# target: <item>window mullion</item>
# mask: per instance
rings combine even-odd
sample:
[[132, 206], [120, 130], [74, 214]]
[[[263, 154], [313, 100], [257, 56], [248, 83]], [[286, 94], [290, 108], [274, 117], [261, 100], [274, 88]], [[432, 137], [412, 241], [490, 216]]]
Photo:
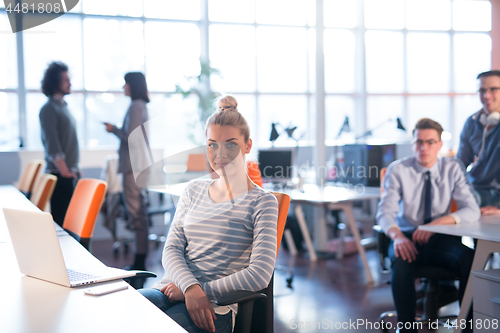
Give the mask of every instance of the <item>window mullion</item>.
[[26, 105], [26, 91], [25, 78], [24, 57], [24, 53], [23, 38], [24, 36], [22, 28], [22, 14], [19, 13], [15, 14], [16, 24], [17, 25], [16, 30], [18, 31], [16, 34], [17, 61], [18, 83], [18, 101], [19, 123], [19, 127], [20, 147], [23, 147], [27, 141], [27, 128]]

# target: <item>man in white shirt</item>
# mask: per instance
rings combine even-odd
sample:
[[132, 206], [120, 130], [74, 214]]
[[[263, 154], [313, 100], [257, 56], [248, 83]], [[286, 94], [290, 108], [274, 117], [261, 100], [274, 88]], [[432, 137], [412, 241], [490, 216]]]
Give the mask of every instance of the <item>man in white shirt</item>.
[[[472, 192], [472, 188], [468, 182], [463, 164], [459, 160], [445, 157], [437, 157], [442, 146], [441, 135], [443, 130], [439, 123], [425, 117], [418, 121], [413, 132], [413, 144], [414, 156], [395, 161], [389, 165], [383, 183], [383, 192], [376, 217], [378, 223], [392, 240], [389, 251], [392, 262], [392, 286], [393, 296], [401, 327], [400, 332], [417, 332], [413, 323], [415, 319], [416, 295], [413, 273], [414, 269], [421, 265], [434, 265], [455, 271], [460, 278], [459, 298], [461, 299], [463, 295], [473, 259], [473, 251], [462, 244], [459, 237], [433, 233], [417, 229], [419, 225], [426, 224], [432, 225], [476, 222], [480, 216], [480, 211]], [[456, 212], [450, 213], [451, 199], [454, 199], [458, 207]]]

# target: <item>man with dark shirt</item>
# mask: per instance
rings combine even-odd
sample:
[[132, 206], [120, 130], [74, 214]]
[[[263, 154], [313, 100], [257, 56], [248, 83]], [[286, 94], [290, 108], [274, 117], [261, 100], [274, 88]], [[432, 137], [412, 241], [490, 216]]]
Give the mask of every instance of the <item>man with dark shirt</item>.
[[482, 214], [493, 214], [500, 215], [500, 164], [500, 70], [492, 70], [486, 72], [480, 73], [477, 78], [479, 81], [479, 95], [481, 103], [483, 107], [467, 119], [460, 136], [460, 143], [457, 156], [468, 169], [468, 177], [470, 182], [474, 188], [474, 194], [481, 208]]
[[42, 107], [39, 115], [41, 130], [42, 142], [45, 150], [46, 172], [53, 174], [58, 178], [51, 200], [51, 212], [55, 222], [62, 226], [68, 206], [78, 179], [80, 174], [78, 167], [79, 157], [79, 149], [76, 128], [76, 123], [74, 118], [70, 113], [64, 100], [64, 96], [70, 94], [71, 83], [68, 74], [68, 66], [61, 62], [52, 62], [45, 72], [42, 82], [42, 91], [48, 98], [46, 104]]

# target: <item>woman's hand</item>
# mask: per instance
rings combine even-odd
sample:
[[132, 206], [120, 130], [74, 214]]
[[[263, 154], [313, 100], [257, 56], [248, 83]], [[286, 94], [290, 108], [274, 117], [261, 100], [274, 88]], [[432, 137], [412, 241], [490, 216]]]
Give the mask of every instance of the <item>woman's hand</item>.
[[164, 293], [168, 298], [170, 302], [183, 302], [185, 299], [185, 297], [181, 290], [173, 283], [170, 283], [160, 289], [160, 291]]
[[500, 215], [500, 209], [494, 206], [485, 206], [480, 208], [481, 214], [482, 215]]
[[191, 318], [197, 327], [204, 330], [211, 332], [215, 332], [215, 326], [213, 321], [217, 319], [212, 305], [208, 298], [204, 292], [198, 284], [196, 284], [191, 286], [186, 290], [185, 295], [185, 299], [186, 307]]
[[103, 123], [106, 127], [106, 131], [111, 133], [113, 130], [115, 126], [109, 123], [105, 122]]

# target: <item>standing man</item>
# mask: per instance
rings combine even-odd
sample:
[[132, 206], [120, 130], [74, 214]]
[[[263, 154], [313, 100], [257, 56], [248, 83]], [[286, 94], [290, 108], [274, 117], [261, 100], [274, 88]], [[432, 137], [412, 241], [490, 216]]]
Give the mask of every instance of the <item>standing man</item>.
[[481, 208], [482, 214], [500, 214], [498, 207], [500, 200], [500, 126], [498, 126], [500, 119], [500, 70], [493, 70], [485, 72], [479, 74], [477, 78], [479, 81], [479, 95], [483, 108], [468, 118], [461, 133], [457, 158], [461, 160], [468, 169], [468, 177], [470, 182], [474, 188], [474, 194]]
[[68, 69], [67, 65], [61, 62], [52, 62], [45, 72], [42, 82], [42, 91], [48, 98], [48, 100], [41, 110], [39, 116], [41, 128], [41, 134], [45, 152], [46, 168], [46, 172], [53, 174], [58, 178], [51, 200], [51, 212], [55, 222], [62, 226], [76, 183], [80, 175], [78, 167], [79, 157], [79, 150], [75, 120], [67, 108], [67, 104], [64, 100], [64, 96], [70, 94], [71, 83], [68, 74]]
[[[424, 265], [438, 266], [454, 271], [460, 278], [459, 299], [462, 300], [473, 259], [473, 251], [461, 243], [461, 237], [437, 234], [417, 229], [419, 225], [426, 224], [432, 225], [466, 223], [477, 221], [480, 216], [480, 210], [475, 200], [462, 163], [458, 160], [445, 157], [438, 157], [438, 153], [442, 146], [441, 135], [443, 130], [440, 124], [428, 118], [423, 118], [418, 121], [413, 132], [413, 156], [398, 160], [390, 164], [383, 181], [383, 192], [376, 217], [377, 221], [391, 241], [389, 253], [392, 263], [392, 291], [398, 318], [399, 332], [417, 332], [415, 325], [416, 295], [413, 272], [416, 267]], [[456, 201], [459, 210], [450, 214], [451, 199]]]

